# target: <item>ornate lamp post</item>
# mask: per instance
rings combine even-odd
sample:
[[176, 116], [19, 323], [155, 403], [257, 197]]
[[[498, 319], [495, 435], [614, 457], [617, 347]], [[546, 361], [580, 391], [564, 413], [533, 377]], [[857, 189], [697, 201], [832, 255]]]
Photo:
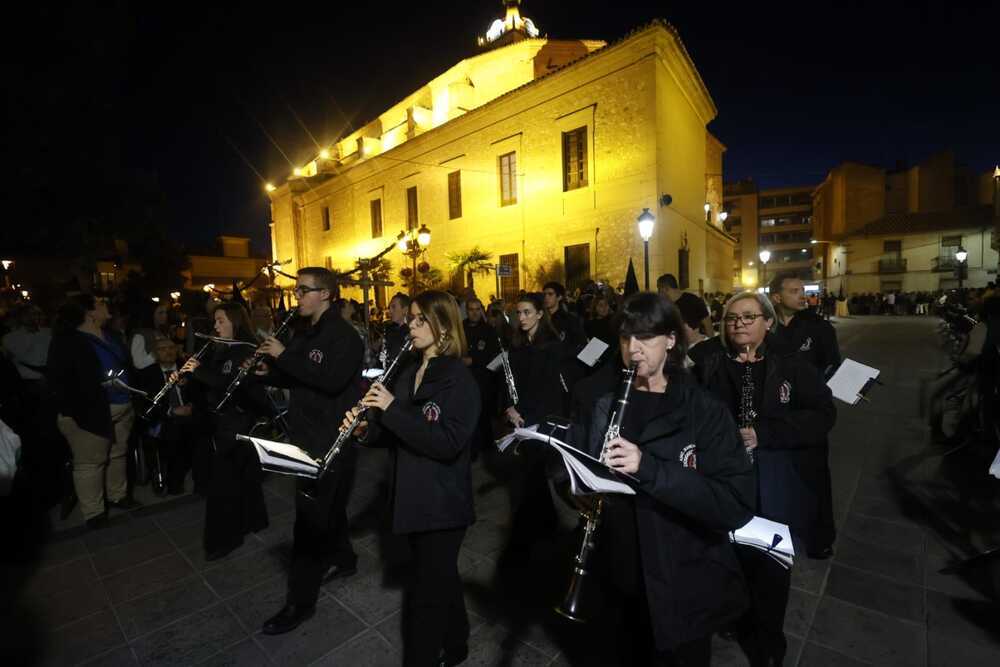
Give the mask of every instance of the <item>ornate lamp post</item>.
[[960, 245], [958, 249], [955, 253], [955, 257], [959, 264], [957, 268], [959, 285], [958, 286], [961, 290], [963, 286], [963, 281], [966, 271], [966, 261], [968, 257], [968, 252]]
[[766, 273], [766, 266], [769, 261], [771, 257], [771, 253], [768, 249], [764, 249], [759, 252], [759, 259], [761, 263], [762, 271], [762, 275], [761, 286], [766, 287], [766, 282], [767, 278]]
[[644, 243], [644, 290], [649, 291], [649, 241], [652, 236], [655, 224], [655, 218], [648, 208], [644, 208], [637, 220], [640, 235]]
[[417, 258], [425, 252], [431, 241], [431, 234], [429, 229], [426, 225], [422, 225], [418, 230], [401, 231], [397, 239], [397, 248], [406, 256], [411, 258], [412, 266], [412, 273], [410, 279], [410, 291], [412, 297], [416, 292]]

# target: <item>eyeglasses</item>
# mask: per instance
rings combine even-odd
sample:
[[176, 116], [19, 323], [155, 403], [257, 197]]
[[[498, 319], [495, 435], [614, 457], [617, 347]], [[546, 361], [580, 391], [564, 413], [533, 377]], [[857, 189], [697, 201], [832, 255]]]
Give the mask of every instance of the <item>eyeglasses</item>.
[[417, 315], [408, 314], [406, 318], [407, 325], [416, 321], [417, 327], [425, 325], [427, 321], [422, 313], [415, 314]]
[[292, 290], [296, 297], [300, 298], [306, 294], [312, 292], [321, 291], [327, 288], [322, 287], [314, 287], [299, 285]]
[[728, 314], [722, 318], [728, 326], [734, 326], [738, 321], [745, 326], [751, 326], [758, 318], [762, 318], [765, 316], [761, 313], [744, 313], [740, 314]]

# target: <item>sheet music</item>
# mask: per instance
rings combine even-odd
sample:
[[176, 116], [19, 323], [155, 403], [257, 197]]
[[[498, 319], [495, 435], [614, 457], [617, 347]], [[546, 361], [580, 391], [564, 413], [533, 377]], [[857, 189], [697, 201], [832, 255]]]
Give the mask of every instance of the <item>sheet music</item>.
[[735, 543], [753, 547], [766, 553], [787, 568], [793, 564], [795, 552], [789, 528], [787, 525], [772, 521], [755, 515], [749, 522], [742, 527], [730, 533], [730, 539]]
[[610, 346], [602, 340], [596, 337], [591, 339], [579, 354], [577, 358], [588, 366], [593, 367], [607, 349]]
[[880, 373], [879, 370], [850, 359], [845, 359], [836, 372], [827, 383], [834, 397], [853, 406], [860, 400], [863, 390], [869, 381], [878, 377]]
[[495, 356], [487, 365], [487, 369], [494, 372], [498, 370], [502, 365], [503, 361], [503, 357], [507, 354], [506, 351], [502, 351]]
[[614, 478], [617, 474], [634, 480], [635, 478], [624, 473], [617, 473], [594, 457], [554, 437], [538, 432], [538, 425], [525, 428], [517, 428], [512, 435], [513, 439], [541, 441], [553, 447], [561, 456], [570, 478], [571, 488], [574, 495], [585, 495], [595, 493], [617, 493], [635, 496], [635, 490], [627, 484]]
[[996, 456], [993, 461], [989, 469], [989, 474], [993, 476], [998, 479], [1000, 479], [1000, 449], [998, 449]]

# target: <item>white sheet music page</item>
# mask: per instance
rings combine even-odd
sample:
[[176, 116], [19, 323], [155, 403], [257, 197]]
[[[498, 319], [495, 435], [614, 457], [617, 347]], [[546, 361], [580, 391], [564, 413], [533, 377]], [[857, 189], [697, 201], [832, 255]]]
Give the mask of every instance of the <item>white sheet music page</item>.
[[589, 367], [593, 367], [607, 349], [609, 345], [599, 338], [592, 338], [578, 355], [578, 359]]
[[853, 406], [860, 400], [861, 392], [870, 379], [879, 377], [879, 370], [850, 359], [844, 359], [843, 363], [827, 383], [834, 397]]

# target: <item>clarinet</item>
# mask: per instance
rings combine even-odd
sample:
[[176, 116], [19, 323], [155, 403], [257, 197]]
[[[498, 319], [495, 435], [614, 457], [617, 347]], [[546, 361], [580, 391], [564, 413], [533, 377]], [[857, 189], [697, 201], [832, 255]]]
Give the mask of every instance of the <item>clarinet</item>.
[[[220, 412], [224, 406], [232, 396], [250, 372], [264, 358], [265, 354], [261, 353], [258, 348], [251, 359], [250, 363], [241, 366], [233, 379], [228, 386], [224, 395], [216, 407], [214, 412]], [[274, 333], [273, 337], [277, 338], [281, 336], [290, 325], [292, 320], [297, 313], [297, 308], [293, 308], [289, 312], [285, 319]]]
[[[586, 622], [587, 618], [582, 612], [584, 606], [587, 576], [589, 572], [587, 568], [591, 556], [596, 547], [596, 534], [600, 524], [603, 511], [603, 494], [597, 498], [592, 511], [580, 513], [585, 520], [583, 539], [574, 558], [569, 588], [562, 602], [553, 609], [561, 615], [575, 622]], [[623, 377], [616, 396], [609, 422], [600, 453], [600, 461], [604, 463], [608, 455], [610, 442], [619, 437], [622, 424], [632, 388], [637, 366], [633, 364], [623, 370]]]
[[[754, 405], [754, 393], [755, 389], [749, 354], [749, 347], [747, 347], [747, 360], [744, 364], [738, 418], [740, 428], [751, 428], [758, 415]], [[746, 451], [751, 463], [754, 463], [754, 453], [752, 448], [747, 448]]]
[[[348, 427], [340, 430], [337, 438], [322, 460], [318, 478], [321, 479], [332, 466], [334, 461], [362, 421], [371, 418], [369, 414], [374, 408], [364, 409], [360, 400], [355, 407], [360, 408], [359, 412], [353, 419]], [[400, 351], [390, 364], [374, 382], [384, 385], [391, 380], [397, 370], [404, 355], [412, 349], [413, 343], [412, 338], [407, 337]]]
[[508, 352], [504, 349], [501, 337], [497, 334], [500, 353], [506, 383], [509, 395], [514, 406], [518, 405], [518, 395], [512, 370], [510, 363]]
[[[155, 412], [159, 404], [180, 379], [179, 372], [176, 380], [167, 380], [163, 386], [151, 400], [151, 404], [143, 415], [143, 419], [149, 420], [153, 418]], [[209, 340], [190, 358], [200, 361], [201, 358], [211, 345], [213, 341]]]

